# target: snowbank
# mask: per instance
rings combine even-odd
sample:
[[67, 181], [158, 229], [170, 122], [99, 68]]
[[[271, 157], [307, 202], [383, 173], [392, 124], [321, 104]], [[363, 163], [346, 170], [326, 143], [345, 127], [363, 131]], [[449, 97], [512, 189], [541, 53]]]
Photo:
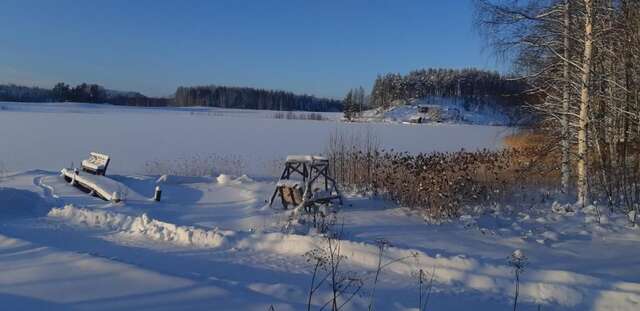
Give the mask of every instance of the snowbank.
[[[421, 269], [435, 272], [435, 280], [437, 288], [471, 290], [483, 294], [490, 298], [501, 294], [504, 299], [512, 299], [514, 287], [513, 269], [506, 264], [502, 265], [487, 264], [463, 255], [446, 257], [438, 255], [431, 256], [422, 251], [392, 247], [385, 251], [383, 263], [398, 261], [385, 268], [385, 273], [392, 273], [409, 278]], [[522, 277], [520, 291], [522, 301], [537, 304], [559, 305], [568, 308], [588, 305], [593, 297], [598, 297], [598, 304], [618, 310], [632, 310], [640, 301], [640, 283], [616, 282], [568, 271], [528, 269]], [[298, 257], [313, 249], [326, 247], [322, 237], [303, 236], [290, 234], [272, 233], [253, 235], [239, 242], [236, 247], [275, 253], [282, 255]], [[376, 271], [378, 256], [378, 249], [376, 245], [344, 240], [340, 242], [341, 255], [346, 256], [345, 263], [370, 271]], [[619, 293], [615, 289], [624, 287], [625, 293]]]
[[150, 218], [145, 214], [135, 217], [113, 212], [80, 208], [67, 204], [64, 208], [53, 208], [48, 214], [49, 217], [67, 220], [75, 224], [102, 228], [149, 239], [169, 242], [184, 246], [190, 246], [208, 248], [215, 248], [223, 246], [226, 242], [226, 237], [234, 234], [230, 231], [208, 230], [187, 226], [180, 226], [173, 224], [160, 221]]
[[223, 185], [227, 184], [232, 181], [232, 177], [230, 175], [224, 174], [220, 174], [216, 179], [219, 184]]
[[[230, 239], [236, 233], [217, 230], [207, 230], [186, 226], [181, 226], [152, 219], [145, 214], [136, 217], [106, 211], [85, 209], [68, 205], [63, 208], [55, 208], [49, 213], [49, 217], [62, 219], [78, 224], [111, 230], [126, 234], [185, 246], [211, 248], [223, 247], [240, 251], [245, 250], [264, 254], [269, 253], [292, 258], [301, 258], [306, 252], [326, 246], [324, 238], [320, 236], [311, 236], [277, 233], [258, 233]], [[434, 271], [437, 291], [469, 291], [490, 298], [499, 296], [506, 301], [512, 298], [514, 287], [514, 277], [512, 268], [506, 263], [491, 263], [461, 255], [442, 256], [438, 254], [430, 255], [426, 251], [407, 248], [391, 247], [385, 251], [383, 262], [395, 262], [386, 267], [384, 273], [402, 279], [411, 278], [418, 270]], [[523, 302], [563, 307], [570, 309], [593, 306], [592, 297], [598, 297], [596, 303], [609, 309], [632, 310], [640, 300], [640, 284], [627, 282], [562, 270], [541, 269], [533, 266], [528, 268], [521, 278], [520, 297]], [[340, 247], [342, 255], [346, 256], [345, 263], [359, 271], [376, 271], [378, 256], [378, 247], [370, 243], [343, 240]]]

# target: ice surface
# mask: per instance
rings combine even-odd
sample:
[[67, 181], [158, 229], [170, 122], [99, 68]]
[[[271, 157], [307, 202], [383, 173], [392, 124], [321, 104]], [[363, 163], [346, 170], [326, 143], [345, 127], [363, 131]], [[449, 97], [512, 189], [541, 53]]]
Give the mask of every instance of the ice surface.
[[473, 150], [485, 148], [497, 148], [501, 146], [501, 138], [510, 133], [511, 129], [504, 127], [469, 125], [450, 125], [446, 124], [418, 126], [376, 123], [342, 123], [335, 118], [331, 121], [286, 120], [270, 118], [274, 112], [225, 110], [204, 108], [176, 108], [148, 109], [99, 105], [60, 103], [38, 104], [12, 103], [0, 103], [8, 109], [0, 112], [0, 158], [7, 170], [14, 171], [34, 169], [58, 170], [63, 167], [78, 166], [90, 151], [99, 150], [118, 160], [108, 166], [111, 174], [125, 174], [144, 173], [146, 164], [150, 161], [172, 161], [182, 159], [186, 162], [195, 157], [206, 157], [212, 154], [241, 157], [247, 165], [243, 173], [255, 175], [271, 175], [270, 168], [272, 162], [282, 163], [289, 154], [321, 154], [325, 152], [330, 135], [337, 130], [348, 135], [370, 131], [380, 140], [383, 148], [414, 152]]

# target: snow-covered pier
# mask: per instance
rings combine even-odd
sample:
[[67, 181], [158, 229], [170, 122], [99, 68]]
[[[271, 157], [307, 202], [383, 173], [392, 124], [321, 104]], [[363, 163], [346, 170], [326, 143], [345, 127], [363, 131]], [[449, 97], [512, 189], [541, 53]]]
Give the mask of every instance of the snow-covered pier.
[[87, 192], [95, 195], [105, 200], [109, 201], [118, 202], [122, 200], [122, 196], [121, 189], [126, 188], [121, 184], [114, 180], [104, 176], [85, 173], [81, 173], [76, 170], [68, 168], [63, 168], [61, 171], [61, 175], [69, 182]]

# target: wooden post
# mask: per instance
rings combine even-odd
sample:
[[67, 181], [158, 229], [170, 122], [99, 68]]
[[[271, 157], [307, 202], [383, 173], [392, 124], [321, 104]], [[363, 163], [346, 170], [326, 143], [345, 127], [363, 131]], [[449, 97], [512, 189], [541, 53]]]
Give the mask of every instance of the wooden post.
[[112, 193], [112, 201], [116, 203], [120, 202], [122, 200], [121, 195], [119, 191], [116, 191]]
[[80, 175], [79, 174], [78, 169], [76, 168], [74, 168], [74, 173], [71, 181], [71, 185], [75, 185], [76, 183], [76, 176]]
[[158, 202], [162, 199], [161, 198], [162, 191], [159, 186], [157, 186], [155, 187], [154, 198], [153, 196], [154, 201]]

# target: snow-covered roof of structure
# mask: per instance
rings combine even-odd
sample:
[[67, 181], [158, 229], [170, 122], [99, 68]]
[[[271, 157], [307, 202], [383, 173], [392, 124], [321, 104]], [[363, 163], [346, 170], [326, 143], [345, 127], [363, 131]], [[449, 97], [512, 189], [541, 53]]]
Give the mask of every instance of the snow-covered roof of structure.
[[287, 156], [286, 161], [287, 163], [298, 162], [305, 162], [309, 163], [314, 162], [328, 162], [328, 158], [320, 156], [310, 155], [291, 155]]

